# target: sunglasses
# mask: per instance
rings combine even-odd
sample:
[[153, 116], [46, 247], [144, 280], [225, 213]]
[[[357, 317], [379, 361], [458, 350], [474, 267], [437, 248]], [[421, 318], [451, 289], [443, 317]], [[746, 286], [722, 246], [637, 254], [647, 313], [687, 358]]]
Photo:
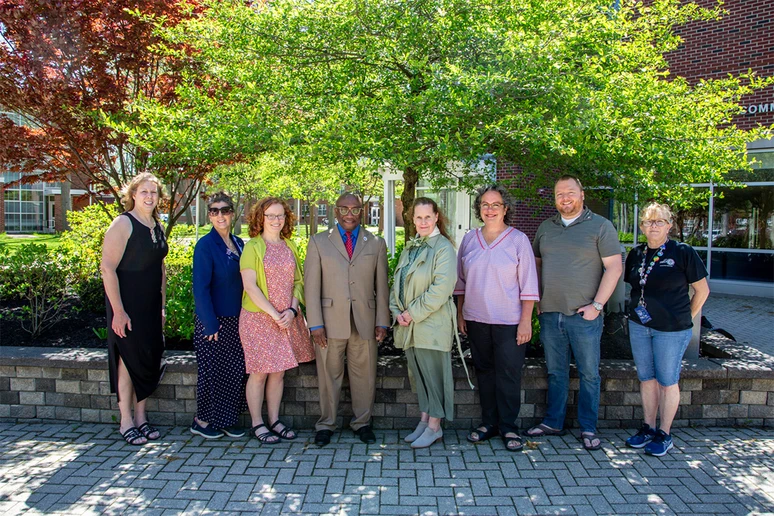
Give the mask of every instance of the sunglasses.
[[220, 213], [220, 214], [225, 215], [229, 215], [233, 213], [234, 211], [232, 207], [228, 206], [219, 208], [216, 207], [212, 207], [208, 209], [209, 215], [216, 216]]

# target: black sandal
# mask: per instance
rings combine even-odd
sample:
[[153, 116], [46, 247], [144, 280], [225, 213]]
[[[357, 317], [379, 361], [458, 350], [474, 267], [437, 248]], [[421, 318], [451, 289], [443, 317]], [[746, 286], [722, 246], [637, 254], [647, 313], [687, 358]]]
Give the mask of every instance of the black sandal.
[[[147, 421], [139, 426], [138, 429], [146, 439], [150, 441], [157, 440], [161, 438], [160, 431], [156, 428], [151, 425]], [[153, 433], [159, 434], [155, 437], [151, 437]]]
[[[600, 438], [593, 432], [581, 432], [581, 438], [584, 449], [591, 451], [599, 450], [602, 446], [602, 442]], [[595, 440], [598, 443], [594, 444]]]
[[[294, 429], [293, 429], [278, 419], [275, 423], [271, 424], [269, 428], [274, 434], [284, 439], [289, 440], [293, 440], [297, 438], [297, 434]], [[274, 430], [275, 426], [282, 424], [284, 428], [279, 431]], [[293, 435], [291, 438], [289, 435], [292, 431]]]
[[[488, 440], [499, 434], [498, 429], [491, 425], [486, 425], [482, 424], [480, 427], [474, 428], [470, 431], [467, 437], [467, 440], [472, 443], [480, 443]], [[487, 430], [483, 431], [479, 430], [479, 428], [484, 428]]]
[[[262, 443], [271, 445], [279, 443], [281, 439], [277, 438], [276, 440], [269, 440], [273, 437], [276, 437], [276, 435], [268, 429], [264, 423], [262, 423], [251, 428], [251, 434]], [[266, 428], [266, 432], [258, 434], [254, 433], [261, 428]]]
[[506, 450], [512, 452], [521, 452], [523, 449], [523, 442], [522, 438], [518, 436], [514, 437], [509, 437], [503, 436], [502, 439]]
[[[131, 427], [121, 434], [125, 441], [129, 444], [135, 446], [140, 446], [147, 443], [147, 438], [144, 437], [136, 427]], [[136, 442], [141, 439], [146, 439], [146, 442]]]

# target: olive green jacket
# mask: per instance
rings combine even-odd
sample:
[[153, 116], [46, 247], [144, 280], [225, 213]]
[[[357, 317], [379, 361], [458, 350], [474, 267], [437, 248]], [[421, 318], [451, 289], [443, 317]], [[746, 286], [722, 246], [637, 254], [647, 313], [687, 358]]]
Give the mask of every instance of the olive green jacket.
[[[397, 264], [390, 300], [390, 309], [394, 317], [407, 310], [413, 320], [408, 326], [401, 326], [396, 323], [394, 327], [394, 343], [397, 348], [404, 349], [412, 347], [447, 352], [451, 350], [456, 330], [456, 308], [452, 299], [452, 295], [457, 279], [456, 253], [450, 241], [440, 234], [429, 238], [412, 264], [408, 265], [409, 249], [404, 249]], [[405, 280], [404, 289], [405, 306], [400, 300], [400, 279], [402, 271], [405, 267], [409, 267]]]

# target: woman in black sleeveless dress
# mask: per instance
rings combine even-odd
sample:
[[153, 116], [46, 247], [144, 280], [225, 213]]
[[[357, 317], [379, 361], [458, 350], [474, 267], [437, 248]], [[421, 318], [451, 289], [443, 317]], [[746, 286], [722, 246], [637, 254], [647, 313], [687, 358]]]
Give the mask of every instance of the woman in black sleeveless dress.
[[158, 220], [157, 206], [163, 190], [159, 180], [151, 174], [145, 173], [137, 176], [126, 186], [121, 200], [126, 211], [115, 219], [105, 235], [101, 267], [107, 300], [108, 345], [111, 392], [117, 392], [121, 419], [119, 430], [128, 444], [140, 445], [160, 437], [159, 431], [149, 424], [145, 410], [145, 401], [154, 391], [160, 382], [162, 369], [165, 284], [164, 261], [168, 249], [163, 230]]

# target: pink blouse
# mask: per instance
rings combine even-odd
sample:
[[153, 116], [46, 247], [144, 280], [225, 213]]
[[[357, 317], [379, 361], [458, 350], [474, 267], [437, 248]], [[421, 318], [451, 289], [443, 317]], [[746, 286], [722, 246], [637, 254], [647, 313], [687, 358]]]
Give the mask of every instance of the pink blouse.
[[539, 301], [538, 281], [534, 255], [530, 241], [524, 233], [512, 227], [506, 229], [491, 245], [487, 244], [480, 228], [468, 232], [463, 238], [458, 255], [458, 281], [454, 291], [454, 295], [464, 295], [463, 319], [489, 324], [518, 325], [521, 317], [521, 301], [528, 300]]

